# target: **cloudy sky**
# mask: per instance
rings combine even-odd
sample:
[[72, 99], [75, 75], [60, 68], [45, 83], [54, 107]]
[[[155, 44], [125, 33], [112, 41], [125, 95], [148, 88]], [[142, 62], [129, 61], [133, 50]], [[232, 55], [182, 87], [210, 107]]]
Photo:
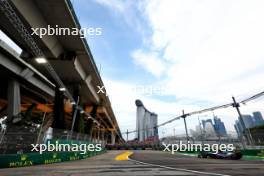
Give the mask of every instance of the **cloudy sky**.
[[[91, 36], [87, 38], [97, 64], [111, 99], [114, 110], [122, 131], [135, 129], [136, 110], [135, 99], [141, 99], [146, 107], [159, 115], [159, 124], [180, 114], [183, 108], [187, 112], [231, 102], [232, 95], [238, 99], [242, 99], [264, 90], [264, 72], [263, 68], [264, 64], [264, 1], [244, 0], [174, 0], [153, 0], [149, 1], [133, 0], [124, 1], [120, 0], [74, 0], [73, 4], [82, 26], [100, 27], [104, 30], [101, 36]], [[231, 108], [213, 112], [225, 122], [229, 132], [234, 130], [233, 125], [237, 115], [235, 109]], [[183, 133], [183, 121], [177, 121], [162, 129], [162, 133], [172, 133], [172, 128], [176, 129], [177, 134]], [[262, 100], [253, 104], [241, 108], [243, 113], [250, 113], [256, 110], [262, 110]], [[196, 115], [188, 119], [188, 128], [193, 128], [198, 122]], [[201, 114], [200, 118], [212, 118], [212, 112]]]
[[[82, 27], [102, 28], [102, 36], [88, 36], [87, 39], [96, 63], [99, 69], [112, 103], [115, 114], [122, 131], [135, 130], [136, 111], [135, 100], [140, 98], [149, 110], [157, 113], [159, 117], [158, 121], [161, 123], [181, 114], [182, 109], [188, 112], [226, 103], [230, 103], [233, 95], [239, 100], [264, 90], [264, 32], [264, 1], [258, 0], [148, 0], [71, 0]], [[228, 131], [234, 131], [233, 125], [238, 116], [234, 108], [230, 108], [213, 112], [225, 122]], [[173, 133], [173, 127], [178, 135], [184, 133], [183, 121], [179, 120], [160, 129], [160, 134], [168, 135]], [[263, 111], [264, 100], [261, 100], [240, 108], [243, 114], [258, 110]], [[188, 128], [194, 128], [198, 123], [198, 116], [192, 116], [187, 119]], [[200, 119], [212, 118], [212, 112], [200, 115]]]

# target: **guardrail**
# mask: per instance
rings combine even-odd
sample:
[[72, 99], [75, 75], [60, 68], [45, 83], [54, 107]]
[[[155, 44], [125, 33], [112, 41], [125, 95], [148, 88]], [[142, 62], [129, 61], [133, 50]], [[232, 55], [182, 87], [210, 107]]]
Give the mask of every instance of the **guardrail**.
[[[100, 154], [106, 152], [104, 145], [102, 141], [90, 140], [89, 136], [85, 134], [77, 133], [70, 133], [70, 131], [58, 129], [53, 129], [53, 133], [40, 134], [36, 131], [28, 129], [26, 131], [25, 129], [18, 132], [7, 132], [2, 134], [2, 140], [0, 144], [0, 168], [13, 167], [18, 167], [29, 166], [39, 164], [49, 164], [53, 163], [83, 159]], [[78, 144], [76, 145], [85, 144], [87, 145], [100, 143], [102, 147], [102, 151], [90, 151], [88, 150], [84, 152], [82, 151], [75, 152], [71, 151], [60, 152], [56, 151], [52, 152], [44, 152], [41, 154], [38, 152], [32, 150], [33, 148], [31, 144], [47, 144], [48, 142], [51, 144], [59, 143], [57, 144]], [[12, 131], [17, 130], [19, 129], [13, 129]]]
[[107, 152], [104, 149], [100, 151], [89, 152], [82, 154], [79, 152], [46, 152], [42, 154], [36, 153], [37, 152], [33, 153], [13, 154], [5, 154], [0, 155], [0, 168], [4, 168], [19, 167], [29, 166], [41, 164], [49, 164], [67, 161], [71, 161], [83, 159]]

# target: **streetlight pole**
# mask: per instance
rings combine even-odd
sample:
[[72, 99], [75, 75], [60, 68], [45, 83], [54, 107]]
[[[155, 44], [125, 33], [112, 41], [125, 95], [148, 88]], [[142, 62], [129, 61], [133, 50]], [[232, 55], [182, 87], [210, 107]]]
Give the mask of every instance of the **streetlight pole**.
[[72, 135], [73, 131], [76, 118], [78, 110], [79, 110], [78, 106], [79, 102], [79, 95], [77, 98], [77, 103], [73, 106], [75, 106], [75, 110], [73, 116], [72, 124], [70, 134], [70, 138], [72, 138]]

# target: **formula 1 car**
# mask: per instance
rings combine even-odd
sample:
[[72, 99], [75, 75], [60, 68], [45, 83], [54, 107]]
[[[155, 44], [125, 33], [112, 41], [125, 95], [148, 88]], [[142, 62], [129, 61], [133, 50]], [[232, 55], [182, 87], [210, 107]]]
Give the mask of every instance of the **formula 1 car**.
[[224, 151], [220, 151], [215, 153], [213, 152], [207, 152], [203, 151], [198, 154], [198, 158], [206, 158], [221, 159], [236, 160], [238, 160], [242, 158], [242, 153], [239, 151], [228, 152]]

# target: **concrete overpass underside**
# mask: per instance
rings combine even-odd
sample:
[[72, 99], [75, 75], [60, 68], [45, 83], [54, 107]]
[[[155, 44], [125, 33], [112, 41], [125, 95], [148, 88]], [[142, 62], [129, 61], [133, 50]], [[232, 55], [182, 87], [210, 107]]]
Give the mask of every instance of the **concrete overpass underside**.
[[[48, 105], [46, 108], [42, 102], [37, 102], [39, 108], [49, 111], [53, 120], [50, 124], [54, 129], [70, 130], [72, 123], [75, 110], [77, 106], [73, 104], [71, 100], [64, 91], [61, 91], [61, 86], [55, 78], [58, 77], [72, 97], [75, 103], [79, 101], [77, 111], [76, 121], [74, 125], [74, 131], [77, 133], [83, 133], [88, 135], [92, 139], [103, 140], [112, 143], [123, 141], [119, 128], [108, 97], [104, 94], [98, 94], [98, 86], [104, 86], [88, 45], [85, 39], [79, 36], [63, 35], [46, 35], [41, 38], [36, 35], [31, 35], [32, 31], [31, 28], [47, 28], [48, 25], [55, 27], [57, 25], [63, 28], [80, 28], [80, 25], [72, 7], [70, 1], [58, 0], [57, 1], [51, 0], [29, 0], [25, 1], [9, 0], [2, 0], [0, 6], [0, 29], [22, 49], [20, 56], [16, 56], [14, 60], [19, 60], [27, 64], [39, 73], [51, 86], [49, 92], [41, 90], [43, 86], [33, 85], [27, 85], [31, 91], [37, 92], [43, 96]], [[45, 65], [37, 63], [35, 57], [42, 57], [46, 59], [51, 67], [55, 72], [50, 71]], [[19, 74], [16, 76], [8, 73], [8, 65], [6, 69], [1, 69], [7, 76], [23, 82], [24, 80]], [[33, 102], [37, 99], [33, 96], [26, 96], [26, 99]], [[28, 109], [31, 105], [23, 105], [20, 109]], [[9, 83], [1, 84], [1, 89], [5, 89], [4, 85]], [[1, 54], [6, 52], [5, 48], [1, 50]], [[86, 112], [81, 112], [80, 107]], [[7, 118], [11, 118], [9, 114]], [[84, 115], [89, 113], [89, 116]]]

